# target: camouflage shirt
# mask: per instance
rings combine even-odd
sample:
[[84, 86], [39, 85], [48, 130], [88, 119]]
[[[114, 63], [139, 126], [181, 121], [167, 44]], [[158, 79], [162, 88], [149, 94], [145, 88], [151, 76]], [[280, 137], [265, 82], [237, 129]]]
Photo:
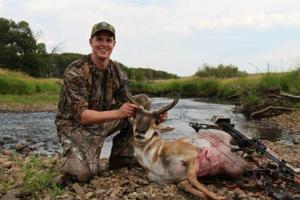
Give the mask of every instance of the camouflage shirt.
[[100, 133], [101, 131], [102, 125], [82, 125], [79, 123], [81, 114], [84, 110], [89, 109], [100, 111], [110, 110], [119, 106], [126, 101], [122, 92], [121, 91], [123, 85], [128, 79], [126, 75], [120, 70], [116, 63], [110, 60], [109, 64], [106, 69], [102, 70], [98, 69], [92, 61], [91, 59], [91, 55], [88, 55], [70, 64], [66, 69], [64, 75], [64, 80], [60, 96], [57, 114], [55, 123], [56, 123], [58, 134], [65, 134], [80, 127], [90, 130], [89, 132]]

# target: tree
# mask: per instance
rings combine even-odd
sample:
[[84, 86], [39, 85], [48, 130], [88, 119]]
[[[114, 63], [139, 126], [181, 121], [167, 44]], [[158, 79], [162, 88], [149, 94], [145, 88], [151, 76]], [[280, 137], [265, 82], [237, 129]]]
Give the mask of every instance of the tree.
[[28, 23], [24, 21], [21, 21], [17, 23], [12, 20], [9, 20], [4, 18], [0, 18], [0, 66], [6, 68], [14, 70], [20, 70], [34, 76], [41, 76], [45, 75], [46, 69], [46, 64], [45, 60], [46, 48], [44, 43], [37, 43], [30, 28]]

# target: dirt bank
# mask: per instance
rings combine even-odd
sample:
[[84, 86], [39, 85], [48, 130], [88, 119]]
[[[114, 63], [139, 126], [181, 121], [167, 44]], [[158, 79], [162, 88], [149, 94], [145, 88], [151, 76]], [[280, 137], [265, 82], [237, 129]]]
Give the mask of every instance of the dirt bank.
[[294, 112], [288, 113], [284, 113], [284, 114], [266, 119], [267, 120], [271, 123], [275, 125], [279, 128], [281, 129], [285, 129], [287, 131], [292, 134], [294, 133], [296, 134], [300, 134], [300, 111], [296, 111]]
[[16, 104], [12, 105], [8, 104], [0, 104], [0, 112], [55, 112], [57, 109], [57, 105], [55, 104], [36, 105], [30, 105]]

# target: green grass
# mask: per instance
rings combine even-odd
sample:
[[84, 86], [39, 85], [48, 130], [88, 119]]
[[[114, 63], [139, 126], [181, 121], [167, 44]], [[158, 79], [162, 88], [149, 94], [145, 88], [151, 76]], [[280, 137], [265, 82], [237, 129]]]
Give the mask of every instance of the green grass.
[[[222, 79], [218, 78], [210, 78], [188, 77], [183, 78], [148, 82], [134, 82], [130, 87], [134, 93], [144, 93], [157, 96], [164, 96], [171, 91], [177, 90], [182, 97], [216, 97], [222, 99], [232, 96], [237, 95], [239, 96], [251, 104], [256, 103], [260, 101], [260, 96], [268, 90], [277, 88], [292, 94], [299, 95], [300, 93], [300, 68], [289, 72], [281, 73], [268, 73], [256, 75], [251, 75], [244, 77]], [[56, 104], [58, 100], [61, 80], [57, 79], [37, 79], [20, 72], [13, 72], [1, 69], [0, 70], [0, 104], [9, 105], [18, 105], [41, 106], [48, 104]]]
[[57, 79], [42, 79], [34, 78], [25, 74], [21, 72], [16, 72], [5, 70], [0, 68], [0, 94], [1, 96], [0, 101], [0, 105], [4, 105], [12, 107], [13, 106], [20, 106], [25, 105], [38, 107], [42, 107], [45, 105], [53, 104], [57, 104], [59, 95], [60, 88], [61, 88], [60, 84], [61, 80]]
[[59, 174], [59, 172], [55, 171], [54, 168], [53, 164], [51, 164], [43, 162], [44, 159], [45, 162], [45, 158], [43, 159], [39, 157], [37, 155], [33, 155], [26, 158], [24, 162], [19, 156], [14, 155], [14, 161], [21, 169], [24, 174], [24, 176], [23, 191], [30, 194], [31, 197], [35, 199], [40, 199], [43, 192], [43, 190], [48, 190], [48, 191], [54, 199], [55, 197], [56, 196], [62, 194], [64, 191], [64, 189], [58, 185], [54, 184], [52, 181], [55, 176]]
[[59, 79], [39, 79], [31, 77], [23, 73], [19, 72], [14, 72], [2, 69], [0, 69], [0, 94], [4, 95], [8, 94], [15, 95], [29, 95], [45, 93], [50, 94], [58, 94], [60, 87]]
[[250, 92], [254, 94], [265, 91], [271, 89], [277, 88], [283, 91], [288, 92], [294, 94], [300, 94], [300, 68], [291, 72], [283, 73], [268, 73], [257, 76], [251, 76], [236, 78], [225, 79], [209, 78], [201, 78], [193, 77], [189, 78], [165, 81], [160, 81], [140, 83], [135, 83], [130, 86], [134, 92], [144, 92], [157, 95], [164, 94], [170, 91], [175, 90], [179, 91], [182, 96], [191, 97], [207, 97], [211, 96], [226, 97], [235, 94], [241, 95], [246, 92]]

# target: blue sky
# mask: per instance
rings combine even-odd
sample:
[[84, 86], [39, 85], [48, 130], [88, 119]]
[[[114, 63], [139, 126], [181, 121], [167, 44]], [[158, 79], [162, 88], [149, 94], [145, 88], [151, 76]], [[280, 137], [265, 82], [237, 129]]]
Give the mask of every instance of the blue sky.
[[0, 0], [0, 16], [18, 21], [23, 20], [28, 22], [39, 40], [46, 43], [48, 50], [61, 43], [61, 52], [76, 52], [86, 54], [90, 52], [88, 41], [92, 25], [101, 21], [107, 21], [115, 26], [117, 33], [117, 43], [111, 58], [117, 60], [128, 66], [139, 67], [149, 67], [159, 70], [163, 70], [183, 76], [192, 75], [204, 62], [210, 65], [225, 64], [232, 64], [238, 66], [240, 70], [251, 73], [264, 72], [268, 70], [281, 72], [293, 69], [300, 64], [300, 0], [254, 0], [250, 1], [242, 0], [170, 0], [166, 1], [150, 0], [70, 0]]

